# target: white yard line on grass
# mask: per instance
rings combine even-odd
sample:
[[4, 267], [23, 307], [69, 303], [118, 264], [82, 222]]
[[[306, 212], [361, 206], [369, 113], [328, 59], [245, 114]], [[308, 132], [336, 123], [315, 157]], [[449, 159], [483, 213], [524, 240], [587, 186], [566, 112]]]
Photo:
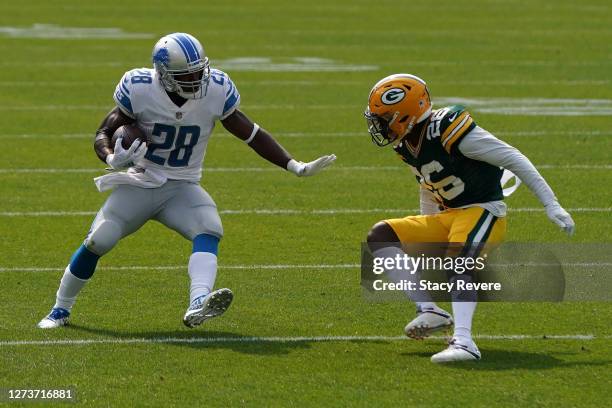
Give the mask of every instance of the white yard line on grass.
[[[332, 342], [383, 342], [410, 341], [404, 336], [317, 336], [283, 337], [194, 337], [188, 338], [166, 337], [136, 338], [109, 338], [87, 339], [39, 340], [10, 340], [0, 341], [0, 347], [21, 346], [38, 346], [61, 345], [72, 346], [114, 344], [214, 344], [237, 343], [253, 344], [272, 343], [309, 343]], [[589, 334], [554, 335], [531, 335], [520, 334], [516, 335], [474, 335], [476, 339], [493, 341], [556, 340], [582, 340], [587, 341], [599, 339], [610, 339], [610, 336], [597, 336]], [[432, 340], [445, 340], [444, 336], [431, 336]]]
[[612, 165], [608, 164], [594, 165], [561, 165], [543, 164], [541, 165], [537, 165], [537, 169], [565, 169], [572, 170], [585, 169], [589, 170], [608, 169], [612, 169]]
[[91, 27], [65, 27], [54, 24], [39, 24], [34, 24], [30, 27], [4, 26], [0, 26], [0, 35], [11, 38], [60, 39], [149, 39], [154, 37], [154, 34], [146, 33], [131, 33], [123, 31], [123, 29], [111, 27], [105, 28]]
[[[442, 60], [434, 61], [430, 60], [424, 61], [420, 61], [414, 60], [409, 62], [410, 66], [440, 67], [447, 66], [451, 66], [455, 67], [481, 65], [489, 66], [528, 67], [555, 67], [561, 63], [554, 60], [482, 60], [474, 59], [472, 60], [454, 61]], [[128, 69], [134, 66], [140, 66], [141, 62], [135, 62], [125, 61], [121, 62], [103, 61], [42, 61], [37, 64], [37, 67], [57, 68], [62, 67], [90, 68], [111, 67], [122, 67]], [[611, 61], [608, 59], [599, 60], [579, 61], [564, 61], [563, 65], [567, 66], [582, 67], [589, 67], [593, 66], [598, 67], [609, 65]], [[16, 61], [4, 61], [0, 63], [0, 67], [13, 68], [21, 68], [28, 62]], [[319, 69], [315, 66], [310, 69], [302, 69], [299, 71], [314, 72], [325, 72], [325, 69]], [[246, 67], [242, 70], [248, 70], [256, 72], [268, 72], [258, 67]], [[286, 35], [299, 35], [304, 33], [297, 31], [285, 32]], [[215, 64], [216, 67], [228, 69], [233, 67], [222, 64]], [[288, 69], [277, 69], [278, 72], [293, 72], [290, 66]], [[333, 48], [323, 47], [319, 45], [315, 49], [331, 49]], [[285, 47], [279, 47], [277, 46], [273, 49], [288, 49]], [[381, 69], [388, 69], [390, 66], [382, 66]], [[292, 46], [291, 48], [292, 52], [296, 48]], [[552, 32], [557, 33], [558, 29]], [[365, 69], [358, 69], [359, 72]], [[320, 35], [324, 32], [318, 32]], [[347, 31], [342, 34], [348, 34]]]
[[[449, 96], [447, 97], [440, 97], [434, 100], [435, 106], [442, 106], [460, 104], [466, 106], [475, 113], [505, 115], [532, 116], [608, 116], [612, 114], [612, 99], [545, 98], [513, 98], [491, 97], [474, 97], [468, 98]], [[362, 112], [363, 106], [353, 104], [337, 104], [333, 105], [314, 103], [308, 104], [257, 104], [244, 106], [245, 110], [298, 110], [302, 111], [309, 110], [321, 111], [340, 110]], [[40, 105], [1, 105], [0, 109], [6, 111], [107, 111], [109, 106], [86, 104], [42, 104]]]
[[[261, 264], [259, 265], [219, 265], [217, 269], [228, 270], [244, 270], [263, 269], [267, 270], [288, 269], [350, 269], [359, 268], [360, 264]], [[142, 265], [135, 265], [133, 266], [100, 266], [96, 270], [117, 270], [121, 271], [126, 270], [182, 270], [188, 267], [184, 265], [150, 266]], [[0, 267], [0, 272], [14, 272], [18, 271], [25, 272], [48, 272], [63, 271], [66, 267], [12, 267], [6, 268]]]
[[[76, 105], [58, 104], [42, 104], [38, 105], [0, 105], [0, 110], [5, 111], [35, 111], [39, 112], [44, 111], [99, 111], [101, 112], [109, 110], [109, 105], [75, 104]], [[272, 104], [262, 105], [250, 105], [243, 108], [247, 111], [252, 110], [312, 110], [355, 109], [364, 110], [356, 105], [343, 104], [333, 105], [314, 104], [306, 105], [286, 104], [288, 105]]]
[[[101, 168], [70, 168], [66, 169], [58, 168], [0, 168], [0, 174], [45, 174], [66, 173], [87, 174], [92, 173], [105, 174], [105, 170]], [[275, 172], [282, 173], [282, 169], [272, 166], [267, 167], [204, 167], [203, 173], [225, 173], [248, 172]], [[327, 170], [343, 171], [392, 170], [408, 170], [408, 167], [388, 166], [336, 166]], [[612, 168], [612, 165], [601, 165], [605, 168]]]
[[105, 173], [104, 169], [100, 168], [0, 168], [0, 174], [45, 174], [68, 173], [82, 174], [93, 173], [98, 173], [101, 175]]
[[[573, 131], [560, 130], [556, 131], [552, 130], [541, 130], [537, 131], [503, 131], [495, 132], [495, 135], [502, 137], [511, 136], [527, 137], [550, 136], [612, 136], [612, 131], [604, 130], [595, 130]], [[364, 131], [344, 132], [281, 132], [275, 133], [275, 136], [281, 137], [296, 138], [358, 137], [360, 138], [369, 137], [367, 132], [364, 128]], [[39, 139], [44, 138], [59, 139], [93, 139], [93, 130], [92, 133], [46, 134], [48, 133], [37, 134], [33, 133], [25, 134], [0, 134], [0, 139], [25, 139], [32, 138]], [[235, 136], [225, 133], [214, 134], [214, 138], [228, 138], [235, 139]]]
[[[338, 208], [336, 209], [313, 209], [309, 210], [287, 209], [248, 209], [220, 210], [219, 213], [223, 215], [283, 215], [287, 216], [298, 215], [326, 215], [383, 213], [400, 214], [416, 214], [420, 213], [420, 209], [400, 209], [378, 208], [369, 209], [351, 208]], [[61, 217], [84, 216], [92, 216], [97, 213], [93, 211], [36, 211], [22, 212], [0, 211], [0, 217]], [[570, 213], [581, 212], [589, 213], [612, 212], [612, 207], [593, 207], [591, 208], [566, 208]], [[542, 207], [519, 207], [507, 209], [509, 212], [522, 213], [540, 213], [546, 210]]]
[[[217, 269], [224, 270], [286, 270], [309, 269], [319, 270], [320, 269], [358, 269], [362, 266], [359, 264], [341, 263], [343, 264], [269, 264], [247, 265], [219, 265]], [[138, 271], [142, 270], [149, 271], [186, 270], [188, 265], [171, 265], [161, 266], [131, 265], [129, 266], [99, 266], [96, 270], [119, 271]], [[552, 266], [602, 268], [607, 268], [612, 267], [612, 263], [602, 262], [576, 262], [574, 263], [562, 263], [558, 264], [548, 263], [529, 263], [507, 264], [495, 264], [495, 266], [508, 267], [516, 265], [523, 266]], [[64, 271], [65, 267], [0, 267], [0, 273], [19, 272], [57, 272]]]
[[[608, 79], [583, 79], [561, 80], [495, 80], [469, 80], [447, 81], [435, 81], [435, 85], [446, 85], [463, 86], [467, 85], [478, 86], [532, 86], [555, 85], [569, 86], [586, 85], [606, 85], [612, 82]], [[107, 87], [114, 87], [116, 83], [111, 81], [16, 81], [5, 80], [0, 82], [0, 87], [21, 87], [25, 88], [40, 87], [71, 88], [87, 86], [100, 88]], [[356, 80], [335, 80], [323, 79], [321, 80], [266, 80], [240, 81], [240, 87], [253, 86], [322, 86], [333, 82], [334, 87], [341, 86], [363, 86], [365, 82]]]
[[[84, 174], [97, 173], [101, 175], [105, 173], [104, 169], [100, 168], [4, 168], [0, 168], [0, 174], [54, 174], [59, 173]], [[203, 173], [226, 173], [249, 172], [276, 172], [280, 174], [282, 170], [272, 165], [267, 167], [203, 167]], [[612, 164], [568, 164], [564, 165], [548, 164], [536, 164], [537, 169], [566, 170], [607, 170], [612, 169]], [[333, 166], [325, 171], [407, 171], [410, 169], [406, 166]]]

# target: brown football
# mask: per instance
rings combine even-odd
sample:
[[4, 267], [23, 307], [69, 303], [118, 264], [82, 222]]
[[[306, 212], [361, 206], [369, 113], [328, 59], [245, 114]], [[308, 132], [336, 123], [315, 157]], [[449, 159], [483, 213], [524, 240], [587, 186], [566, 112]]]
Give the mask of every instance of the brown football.
[[122, 139], [122, 146], [124, 149], [128, 149], [136, 139], [140, 139], [141, 141], [146, 143], [147, 141], [146, 135], [137, 126], [133, 125], [125, 125], [118, 128], [113, 135], [111, 142], [111, 147], [114, 148], [117, 139], [121, 137]]

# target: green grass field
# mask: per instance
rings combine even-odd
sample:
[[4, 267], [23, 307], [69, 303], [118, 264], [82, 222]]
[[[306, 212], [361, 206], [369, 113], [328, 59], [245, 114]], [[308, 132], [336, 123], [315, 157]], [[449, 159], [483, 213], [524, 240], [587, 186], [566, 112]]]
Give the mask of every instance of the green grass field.
[[[484, 360], [474, 364], [432, 366], [428, 357], [445, 346], [442, 338], [418, 342], [401, 339], [403, 326], [413, 315], [413, 306], [405, 302], [371, 303], [363, 299], [359, 279], [359, 247], [371, 225], [381, 219], [406, 215], [418, 207], [417, 186], [411, 173], [390, 150], [378, 149], [370, 142], [362, 115], [371, 85], [390, 73], [409, 72], [427, 79], [434, 102], [459, 97], [477, 101], [467, 105], [478, 124], [522, 150], [536, 164], [578, 224], [574, 242], [611, 242], [612, 182], [612, 76], [612, 9], [607, 1], [369, 1], [251, 2], [69, 1], [3, 4], [0, 27], [31, 28], [34, 23], [86, 28], [114, 27], [150, 37], [122, 39], [10, 37], [1, 30], [0, 135], [0, 388], [75, 388], [79, 403], [95, 406], [530, 406], [610, 406], [610, 303], [488, 303], [479, 305], [473, 326]], [[150, 51], [158, 36], [175, 31], [190, 32], [202, 41], [214, 65], [227, 70], [240, 91], [243, 111], [273, 134], [297, 158], [305, 161], [333, 152], [339, 157], [333, 168], [312, 178], [299, 179], [272, 166], [218, 126], [208, 148], [202, 185], [216, 200], [225, 226], [217, 285], [234, 289], [236, 301], [226, 315], [192, 331], [180, 322], [188, 301], [187, 263], [191, 244], [153, 221], [106, 255], [73, 310], [71, 327], [43, 333], [34, 326], [51, 308], [62, 271], [106, 196], [97, 192], [92, 181], [105, 168], [92, 151], [93, 133], [111, 106], [114, 86], [126, 70], [150, 65]], [[535, 197], [524, 186], [509, 199], [508, 240], [520, 242], [571, 242], [546, 217]], [[239, 58], [270, 58], [259, 64], [241, 65]]]

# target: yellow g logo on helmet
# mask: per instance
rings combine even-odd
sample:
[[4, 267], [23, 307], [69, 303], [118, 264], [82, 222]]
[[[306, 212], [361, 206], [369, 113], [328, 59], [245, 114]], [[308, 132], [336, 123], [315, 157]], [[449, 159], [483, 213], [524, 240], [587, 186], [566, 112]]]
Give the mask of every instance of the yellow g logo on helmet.
[[432, 106], [428, 89], [426, 83], [419, 77], [408, 74], [395, 74], [384, 78], [377, 82], [371, 90], [365, 115], [368, 122], [368, 129], [375, 144], [383, 146], [402, 138], [411, 131], [414, 125], [428, 118], [431, 113]]

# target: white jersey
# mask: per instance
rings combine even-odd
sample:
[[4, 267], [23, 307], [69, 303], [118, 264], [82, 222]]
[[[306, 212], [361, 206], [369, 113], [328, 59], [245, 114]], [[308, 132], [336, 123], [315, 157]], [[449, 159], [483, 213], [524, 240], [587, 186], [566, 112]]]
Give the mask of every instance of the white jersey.
[[211, 69], [211, 77], [204, 97], [200, 99], [189, 99], [180, 108], [169, 98], [155, 70], [147, 67], [126, 72], [117, 86], [114, 95], [114, 100], [123, 113], [135, 119], [137, 126], [150, 138], [144, 159], [136, 163], [137, 167], [154, 170], [161, 173], [169, 179], [179, 180], [200, 181], [203, 161], [207, 145], [216, 121], [224, 119], [238, 108], [240, 101], [240, 94], [228, 76], [223, 72], [215, 69]]

